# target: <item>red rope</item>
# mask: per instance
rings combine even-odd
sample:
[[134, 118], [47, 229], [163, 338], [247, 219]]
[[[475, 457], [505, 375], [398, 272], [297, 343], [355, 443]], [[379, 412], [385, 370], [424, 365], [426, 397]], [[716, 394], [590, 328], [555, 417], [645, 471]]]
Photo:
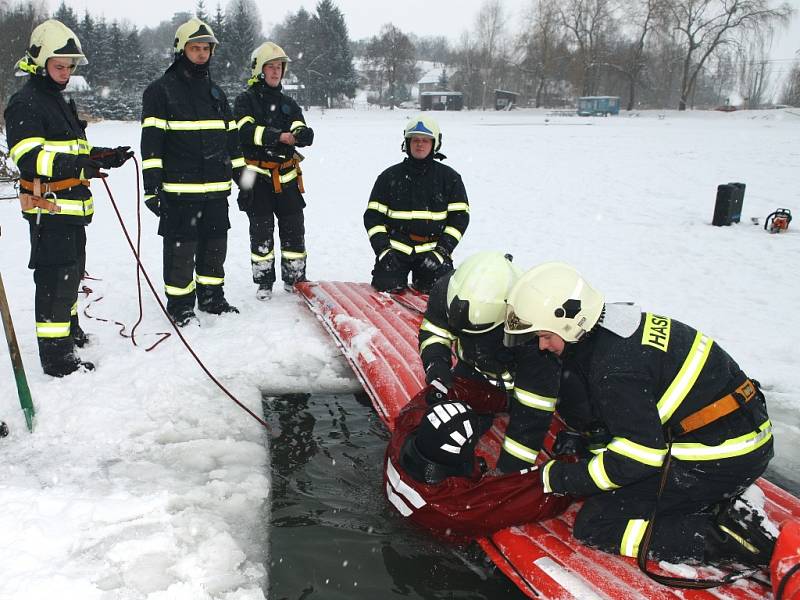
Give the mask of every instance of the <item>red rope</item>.
[[[133, 254], [137, 264], [137, 282], [140, 281], [139, 274], [143, 275], [149, 288], [162, 311], [169, 321], [178, 337], [203, 371], [225, 395], [264, 427], [271, 432], [271, 427], [260, 417], [236, 398], [210, 371], [198, 356], [169, 315], [161, 299], [140, 259], [139, 248], [141, 239], [140, 214], [141, 195], [139, 183], [139, 175], [140, 171], [137, 159], [133, 157], [137, 174], [137, 224], [138, 230], [136, 247], [133, 243], [121, 215], [110, 188], [105, 178], [101, 179], [106, 190], [130, 249]], [[139, 289], [139, 296], [140, 314], [139, 319], [133, 327], [134, 331], [142, 320], [141, 310], [142, 305], [141, 298], [141, 289]]]

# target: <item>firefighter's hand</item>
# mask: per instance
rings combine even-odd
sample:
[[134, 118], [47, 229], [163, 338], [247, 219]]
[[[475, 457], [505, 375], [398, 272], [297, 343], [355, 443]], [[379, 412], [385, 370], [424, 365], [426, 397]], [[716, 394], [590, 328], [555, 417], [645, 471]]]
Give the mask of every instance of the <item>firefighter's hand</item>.
[[294, 146], [296, 142], [294, 135], [290, 132], [282, 132], [279, 137], [279, 142], [292, 146]]
[[426, 395], [426, 403], [430, 406], [443, 401], [447, 399], [449, 390], [440, 380], [436, 379], [431, 383]]
[[159, 190], [156, 194], [151, 197], [146, 199], [144, 202], [146, 206], [155, 216], [160, 217], [161, 215], [161, 203], [163, 191]]
[[238, 194], [237, 198], [237, 202], [238, 206], [241, 211], [246, 212], [251, 208], [253, 201], [253, 189], [244, 189], [240, 188]]
[[313, 143], [314, 137], [314, 131], [309, 127], [305, 126], [303, 127], [299, 127], [292, 132], [294, 136], [295, 140], [295, 146], [302, 147], [309, 146]]
[[76, 159], [75, 165], [80, 168], [79, 179], [102, 178], [108, 176], [99, 170], [104, 167], [101, 162], [93, 159], [88, 155], [79, 155]]
[[578, 432], [566, 430], [563, 430], [557, 433], [556, 439], [553, 445], [553, 454], [557, 456], [574, 456], [580, 458], [586, 458], [592, 456], [588, 449], [586, 438]]
[[441, 361], [435, 361], [426, 366], [426, 382], [430, 384], [430, 388], [426, 395], [426, 401], [430, 404], [445, 400], [447, 398], [449, 390], [453, 384], [453, 377], [449, 366]]
[[386, 272], [398, 271], [402, 266], [395, 250], [388, 249], [383, 256], [379, 258], [376, 265], [378, 270]]
[[441, 268], [443, 264], [443, 259], [434, 252], [427, 252], [425, 258], [421, 261], [420, 267], [424, 270], [431, 272], [436, 272]]
[[98, 155], [92, 155], [92, 158], [98, 161], [104, 169], [108, 169], [121, 167], [126, 161], [133, 157], [134, 153], [130, 148], [130, 146], [119, 146], [119, 147], [108, 149]]

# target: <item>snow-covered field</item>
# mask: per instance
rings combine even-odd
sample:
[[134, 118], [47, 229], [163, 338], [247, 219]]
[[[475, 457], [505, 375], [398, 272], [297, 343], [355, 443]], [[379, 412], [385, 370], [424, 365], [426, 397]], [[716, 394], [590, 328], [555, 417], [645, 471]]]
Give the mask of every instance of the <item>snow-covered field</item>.
[[[800, 354], [798, 314], [800, 299], [800, 221], [785, 234], [770, 235], [750, 221], [783, 206], [800, 213], [800, 112], [656, 113], [593, 119], [548, 117], [544, 111], [438, 113], [449, 163], [462, 174], [470, 197], [472, 221], [455, 259], [485, 248], [510, 252], [524, 269], [544, 260], [570, 261], [611, 300], [629, 300], [697, 326], [724, 346], [748, 373], [763, 382], [775, 421], [780, 468], [788, 475], [799, 466], [791, 447], [800, 440]], [[26, 431], [5, 349], [0, 359], [0, 418], [10, 424], [11, 434], [0, 443], [0, 599], [251, 600], [263, 598], [266, 578], [264, 548], [269, 500], [269, 452], [265, 430], [218, 391], [194, 363], [175, 335], [148, 354], [118, 335], [114, 325], [81, 318], [94, 341], [81, 355], [97, 364], [96, 372], [55, 381], [40, 372], [33, 328], [33, 282], [29, 270], [27, 229], [14, 202], [0, 202], [0, 265], [38, 414], [33, 436]], [[201, 325], [185, 334], [211, 371], [249, 407], [260, 414], [262, 392], [345, 392], [359, 387], [334, 346], [297, 297], [279, 290], [268, 304], [257, 302], [250, 276], [247, 220], [233, 205], [225, 293], [242, 314], [218, 318], [200, 314]], [[317, 133], [304, 165], [310, 279], [368, 280], [373, 256], [360, 220], [378, 171], [402, 158], [399, 148], [407, 111], [312, 111], [306, 117]], [[102, 185], [94, 184], [96, 217], [87, 232], [91, 299], [104, 298], [90, 308], [91, 314], [132, 324], [137, 317], [135, 266]], [[710, 226], [717, 184], [732, 181], [747, 183], [741, 224], [720, 228]], [[135, 227], [135, 173], [131, 162], [108, 178], [128, 226]], [[143, 261], [161, 291], [161, 244], [154, 217], [143, 209]], [[136, 123], [91, 124], [88, 135], [94, 145], [140, 144]], [[145, 289], [145, 320], [137, 331], [143, 344], [156, 338], [144, 334], [169, 330], [167, 323]]]

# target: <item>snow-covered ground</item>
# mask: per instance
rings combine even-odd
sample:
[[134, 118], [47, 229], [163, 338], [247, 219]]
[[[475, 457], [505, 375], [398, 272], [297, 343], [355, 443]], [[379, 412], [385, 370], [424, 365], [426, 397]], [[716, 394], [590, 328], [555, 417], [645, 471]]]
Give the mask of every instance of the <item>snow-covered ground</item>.
[[[455, 261], [483, 248], [512, 252], [521, 268], [556, 259], [572, 263], [611, 300], [631, 300], [699, 327], [726, 348], [766, 388], [776, 428], [779, 459], [786, 475], [798, 469], [791, 446], [800, 440], [800, 351], [797, 309], [800, 302], [800, 222], [778, 236], [750, 223], [783, 206], [799, 214], [800, 112], [656, 113], [593, 119], [548, 117], [544, 111], [438, 113], [449, 163], [463, 175], [471, 203], [471, 223]], [[118, 335], [115, 326], [83, 317], [82, 324], [95, 340], [81, 355], [97, 364], [96, 372], [55, 381], [40, 372], [33, 328], [33, 281], [28, 269], [28, 231], [13, 202], [0, 202], [0, 265], [38, 414], [33, 436], [26, 431], [5, 349], [0, 355], [0, 418], [10, 424], [11, 434], [0, 442], [0, 599], [256, 600], [265, 596], [265, 518], [269, 503], [269, 452], [265, 430], [229, 400], [202, 373], [175, 336], [146, 353]], [[256, 301], [250, 275], [246, 217], [233, 204], [225, 293], [242, 314], [217, 318], [200, 314], [201, 327], [188, 329], [185, 335], [212, 372], [249, 407], [260, 414], [262, 392], [353, 391], [359, 386], [329, 339], [297, 297], [279, 290], [269, 304]], [[381, 169], [403, 158], [398, 149], [408, 111], [311, 111], [307, 116], [317, 135], [304, 163], [310, 279], [367, 281], [373, 257], [361, 221], [372, 183]], [[102, 185], [94, 184], [96, 218], [88, 230], [88, 282], [93, 315], [133, 324], [137, 313], [134, 263]], [[732, 181], [747, 183], [742, 223], [724, 229], [710, 226], [717, 184]], [[135, 227], [135, 173], [131, 162], [108, 178], [128, 226]], [[161, 244], [154, 217], [143, 209], [143, 260], [157, 288], [161, 289]], [[91, 124], [88, 135], [94, 145], [140, 144], [136, 123]], [[156, 339], [145, 334], [168, 330], [167, 323], [145, 289], [145, 318], [138, 330], [142, 344]]]

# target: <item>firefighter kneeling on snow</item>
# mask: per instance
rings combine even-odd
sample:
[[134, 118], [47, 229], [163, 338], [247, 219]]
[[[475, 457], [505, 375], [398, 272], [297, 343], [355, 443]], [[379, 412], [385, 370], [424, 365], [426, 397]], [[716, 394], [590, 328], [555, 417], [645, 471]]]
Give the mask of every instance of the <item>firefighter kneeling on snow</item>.
[[370, 243], [376, 255], [371, 286], [380, 291], [398, 291], [406, 288], [408, 275], [412, 272], [412, 287], [426, 294], [437, 279], [452, 269], [451, 255], [465, 232], [469, 222], [469, 204], [461, 177], [455, 170], [438, 161], [446, 157], [441, 154], [442, 136], [438, 125], [432, 118], [420, 115], [409, 120], [404, 131], [404, 141], [402, 147], [408, 156], [401, 163], [391, 166], [379, 175], [373, 187], [363, 219]]
[[739, 496], [764, 472], [773, 454], [772, 427], [758, 382], [747, 377], [734, 360], [708, 336], [671, 318], [642, 312], [636, 305], [608, 302], [571, 267], [562, 263], [545, 263], [525, 273], [510, 292], [505, 325], [507, 345], [536, 340], [540, 348], [558, 356], [563, 366], [558, 405], [582, 406], [567, 423], [578, 432], [591, 432], [591, 452], [575, 464], [551, 460], [541, 470], [545, 492], [589, 496], [576, 519], [574, 535], [585, 543], [627, 556], [637, 556], [648, 526], [653, 527], [649, 551], [659, 559], [676, 562], [688, 559], [713, 563], [733, 562], [762, 567], [769, 563], [775, 540], [763, 525], [763, 516]]
[[458, 540], [485, 536], [510, 526], [549, 519], [563, 512], [571, 502], [570, 498], [544, 493], [536, 466], [504, 475], [486, 474], [486, 463], [475, 454], [475, 448], [483, 434], [491, 427], [493, 414], [506, 409], [505, 391], [487, 383], [456, 377], [448, 400], [429, 406], [426, 401], [427, 389], [421, 390], [398, 416], [384, 459], [384, 490], [388, 500], [402, 516], [442, 537]]
[[46, 374], [60, 378], [78, 370], [93, 370], [93, 364], [79, 359], [74, 352], [75, 346], [83, 347], [90, 341], [79, 325], [77, 310], [78, 286], [84, 273], [86, 237], [84, 227], [91, 222], [94, 210], [88, 179], [106, 176], [99, 170], [119, 167], [133, 155], [128, 146], [105, 148], [91, 146], [85, 136], [86, 122], [79, 119], [74, 101], [66, 102], [62, 94], [76, 66], [88, 64], [78, 39], [70, 29], [57, 20], [47, 20], [33, 30], [26, 56], [17, 63], [18, 71], [29, 75], [28, 82], [10, 99], [4, 114], [11, 157], [19, 168], [23, 217], [29, 222], [31, 245], [30, 268], [34, 269], [36, 331], [42, 368]]

